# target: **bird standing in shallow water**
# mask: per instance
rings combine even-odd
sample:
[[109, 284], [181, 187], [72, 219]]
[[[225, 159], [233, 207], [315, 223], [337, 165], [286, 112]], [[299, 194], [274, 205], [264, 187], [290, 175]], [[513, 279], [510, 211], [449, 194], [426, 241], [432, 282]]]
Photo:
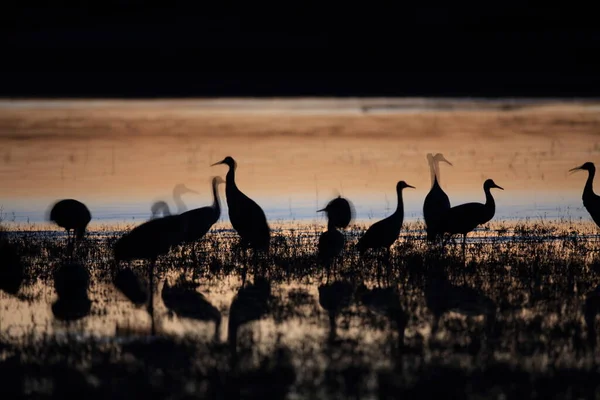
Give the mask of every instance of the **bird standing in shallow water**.
[[450, 202], [448, 197], [439, 184], [439, 162], [442, 161], [452, 165], [441, 153], [437, 153], [434, 157], [430, 152], [427, 156], [430, 167], [432, 186], [424, 201], [423, 209], [423, 213], [426, 226], [427, 240], [432, 241], [438, 238], [443, 234], [440, 229], [440, 223], [445, 212], [451, 207]]
[[486, 198], [486, 203], [467, 203], [452, 207], [445, 213], [441, 224], [442, 232], [450, 234], [463, 234], [463, 239], [462, 244], [463, 252], [465, 251], [466, 235], [475, 229], [478, 225], [485, 224], [493, 218], [495, 213], [495, 202], [493, 197], [490, 192], [490, 188], [497, 188], [503, 190], [503, 188], [494, 183], [493, 179], [488, 179], [484, 182], [483, 187]]
[[588, 171], [588, 177], [584, 189], [582, 197], [583, 202], [584, 206], [591, 216], [594, 221], [599, 228], [600, 226], [600, 196], [596, 195], [593, 190], [593, 182], [596, 170], [595, 165], [591, 162], [587, 162], [582, 165], [578, 167], [571, 169], [570, 172], [573, 172], [579, 170], [584, 170]]
[[386, 248], [389, 257], [389, 250], [392, 245], [398, 238], [403, 222], [404, 213], [403, 206], [402, 190], [405, 188], [414, 188], [414, 186], [409, 185], [404, 181], [399, 181], [396, 186], [396, 190], [398, 200], [395, 212], [386, 218], [373, 224], [359, 240], [357, 244], [357, 247], [361, 255], [365, 253], [367, 249], [374, 248]]
[[348, 226], [352, 219], [353, 213], [350, 203], [344, 198], [338, 197], [328, 203], [326, 207], [316, 211], [326, 213], [328, 220], [327, 230], [320, 235], [318, 243], [317, 254], [317, 258], [325, 267], [327, 271], [327, 277], [329, 277], [329, 273], [332, 261], [336, 257], [340, 255], [343, 250], [345, 243], [344, 235], [335, 228], [344, 228]]
[[248, 246], [256, 250], [268, 251], [270, 240], [270, 229], [267, 223], [265, 214], [261, 207], [255, 202], [238, 189], [235, 180], [235, 171], [237, 167], [236, 161], [231, 157], [227, 156], [222, 161], [212, 164], [212, 166], [223, 164], [227, 165], [229, 168], [226, 178], [226, 199], [228, 207], [229, 218], [233, 227], [239, 234], [243, 245]]
[[[54, 222], [59, 226], [63, 228], [67, 231], [67, 246], [71, 249], [70, 253], [72, 254], [73, 246], [75, 240], [79, 241], [84, 237], [87, 226], [91, 220], [92, 217], [90, 212], [86, 205], [79, 201], [72, 199], [63, 199], [54, 204], [50, 212], [50, 220]], [[70, 233], [72, 229], [74, 232], [74, 238], [72, 244]]]

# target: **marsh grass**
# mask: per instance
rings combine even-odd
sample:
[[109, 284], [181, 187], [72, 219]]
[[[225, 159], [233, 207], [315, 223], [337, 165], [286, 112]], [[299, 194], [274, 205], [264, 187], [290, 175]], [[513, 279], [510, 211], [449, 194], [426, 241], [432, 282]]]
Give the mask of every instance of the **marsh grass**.
[[[434, 396], [465, 398], [599, 398], [598, 353], [589, 346], [581, 309], [585, 294], [600, 283], [600, 244], [594, 224], [568, 221], [527, 221], [493, 222], [469, 236], [464, 256], [459, 245], [433, 246], [425, 241], [422, 222], [406, 223], [388, 261], [383, 253], [371, 252], [360, 258], [352, 248], [367, 226], [355, 225], [346, 230], [346, 249], [329, 274], [315, 260], [317, 238], [324, 228], [316, 225], [285, 225], [274, 227], [271, 252], [253, 264], [252, 252], [239, 248], [236, 233], [226, 228], [215, 229], [196, 245], [175, 248], [157, 262], [157, 277], [181, 275], [199, 284], [202, 292], [221, 309], [226, 328], [229, 302], [241, 284], [243, 273], [249, 283], [258, 275], [268, 278], [273, 296], [267, 318], [244, 326], [238, 339], [239, 363], [231, 365], [231, 350], [226, 343], [209, 341], [210, 323], [178, 321], [178, 329], [163, 329], [157, 337], [150, 337], [140, 313], [127, 315], [137, 323], [127, 332], [123, 313], [113, 311], [132, 306], [115, 300], [115, 291], [111, 288], [112, 246], [124, 231], [105, 226], [89, 234], [77, 248], [75, 257], [85, 263], [92, 276], [92, 312], [86, 319], [115, 328], [112, 334], [95, 335], [80, 324], [65, 329], [28, 323], [28, 316], [21, 318], [22, 330], [0, 324], [0, 390], [10, 395], [41, 398], [75, 392], [91, 398], [155, 397], [160, 398], [255, 398], [269, 396], [299, 398], [388, 398]], [[6, 232], [6, 239], [17, 248], [25, 263], [25, 282], [15, 300], [0, 292], [0, 320], [8, 320], [8, 312], [32, 313], [53, 300], [52, 272], [64, 259], [66, 238], [59, 232], [37, 231], [29, 227]], [[319, 303], [317, 286], [339, 280], [375, 286], [394, 286], [400, 288], [402, 308], [409, 314], [403, 344], [387, 318], [354, 301], [336, 315], [337, 338], [328, 340], [329, 318]], [[482, 316], [466, 317], [452, 312], [443, 316], [438, 334], [430, 335], [432, 315], [425, 302], [424, 290], [429, 268], [443, 268], [452, 284], [469, 286], [490, 297], [497, 305], [495, 336], [487, 337]], [[144, 277], [144, 261], [131, 264]], [[15, 311], [8, 307], [16, 301], [24, 305]], [[170, 319], [164, 312], [159, 319]]]

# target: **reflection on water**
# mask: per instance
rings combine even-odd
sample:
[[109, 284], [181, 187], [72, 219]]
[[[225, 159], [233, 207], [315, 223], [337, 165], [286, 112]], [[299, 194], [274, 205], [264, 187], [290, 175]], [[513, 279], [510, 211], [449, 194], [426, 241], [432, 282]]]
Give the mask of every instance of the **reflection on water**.
[[596, 135], [600, 121], [597, 104], [580, 102], [466, 102], [446, 100], [408, 100], [316, 101], [306, 100], [293, 102], [255, 101], [71, 101], [0, 101], [0, 179], [3, 184], [2, 205], [6, 220], [42, 222], [44, 209], [57, 198], [78, 198], [91, 208], [95, 223], [134, 222], [150, 218], [152, 204], [162, 199], [173, 209], [172, 188], [180, 182], [201, 194], [186, 194], [188, 209], [211, 204], [210, 177], [216, 172], [209, 165], [231, 154], [238, 162], [237, 180], [240, 188], [264, 208], [269, 220], [317, 220], [316, 210], [323, 208], [328, 200], [340, 194], [354, 202], [358, 220], [383, 218], [393, 212], [395, 199], [394, 183], [402, 179], [418, 187], [406, 200], [406, 219], [422, 219], [421, 206], [430, 186], [426, 154], [441, 152], [454, 164], [445, 168], [441, 183], [453, 205], [468, 201], [483, 201], [482, 182], [488, 177], [507, 189], [497, 200], [497, 218], [584, 216], [580, 200], [585, 174], [568, 176], [567, 170], [595, 157], [600, 150]]

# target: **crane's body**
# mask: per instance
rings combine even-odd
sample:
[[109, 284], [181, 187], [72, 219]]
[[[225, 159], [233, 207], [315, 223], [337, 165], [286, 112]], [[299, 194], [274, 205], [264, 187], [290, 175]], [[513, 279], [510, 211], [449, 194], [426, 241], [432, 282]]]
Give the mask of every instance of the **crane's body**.
[[432, 186], [425, 198], [423, 209], [423, 213], [426, 226], [427, 238], [430, 242], [440, 237], [442, 234], [440, 225], [445, 213], [450, 209], [451, 205], [448, 197], [441, 187], [439, 181], [439, 162], [443, 161], [451, 165], [453, 165], [445, 159], [441, 153], [437, 153], [434, 157], [430, 152], [427, 156], [430, 167]]

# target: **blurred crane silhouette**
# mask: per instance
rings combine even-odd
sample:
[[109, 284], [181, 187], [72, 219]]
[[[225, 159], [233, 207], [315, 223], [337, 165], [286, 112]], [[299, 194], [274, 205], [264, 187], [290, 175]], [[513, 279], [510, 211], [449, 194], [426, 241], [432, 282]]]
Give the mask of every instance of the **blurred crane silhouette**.
[[[83, 239], [87, 226], [91, 220], [91, 214], [87, 206], [78, 200], [70, 199], [65, 199], [57, 202], [51, 208], [49, 219], [54, 222], [60, 227], [64, 228], [67, 232], [67, 245], [72, 256], [74, 241]], [[74, 230], [74, 239], [71, 241], [70, 231]]]
[[226, 198], [228, 206], [228, 211], [230, 220], [233, 227], [239, 234], [243, 245], [253, 248], [255, 250], [268, 251], [270, 240], [270, 229], [267, 223], [265, 214], [261, 207], [255, 202], [238, 189], [235, 180], [235, 171], [237, 167], [236, 161], [232, 157], [228, 156], [221, 161], [211, 165], [226, 164], [229, 168], [226, 178]]
[[445, 213], [441, 223], [442, 231], [451, 235], [456, 234], [463, 234], [462, 248], [464, 254], [465, 248], [467, 234], [475, 229], [479, 225], [485, 224], [492, 219], [495, 213], [495, 202], [493, 197], [490, 192], [490, 188], [497, 188], [503, 190], [503, 188], [494, 183], [493, 179], [487, 179], [483, 185], [486, 200], [486, 204], [478, 203], [467, 203], [452, 207]]
[[212, 178], [213, 205], [209, 206], [193, 209], [180, 214], [180, 218], [184, 219], [187, 227], [184, 238], [184, 243], [194, 242], [202, 238], [219, 219], [221, 214], [220, 201], [218, 191], [218, 184], [226, 182], [222, 178], [217, 176]]
[[[173, 189], [173, 197], [177, 210], [177, 215], [187, 211], [187, 207], [182, 199], [182, 195], [188, 193], [194, 193], [196, 194], [199, 193], [187, 187], [185, 184], [179, 183]], [[170, 208], [167, 202], [161, 200], [152, 204], [151, 209], [152, 214], [151, 219], [157, 218], [160, 213], [163, 217], [172, 215]]]
[[596, 170], [595, 165], [591, 162], [587, 162], [582, 165], [578, 167], [571, 169], [570, 172], [580, 170], [584, 170], [588, 171], [588, 177], [584, 189], [582, 197], [583, 202], [584, 206], [598, 227], [600, 227], [600, 196], [596, 195], [593, 190], [593, 182]]
[[56, 319], [69, 322], [81, 319], [89, 314], [91, 307], [91, 302], [88, 296], [88, 289], [90, 281], [90, 276], [87, 268], [80, 264], [71, 262], [60, 265], [54, 272], [54, 287], [57, 294], [58, 298], [51, 306], [53, 314]]
[[[161, 255], [167, 254], [171, 248], [184, 242], [187, 227], [185, 219], [180, 218], [180, 216], [168, 216], [161, 218], [150, 220], [136, 227], [129, 232], [124, 234], [114, 245], [114, 257], [117, 265], [122, 261], [129, 261], [137, 259], [144, 259], [149, 261], [147, 272], [148, 272], [149, 291], [148, 312], [152, 319], [152, 334], [155, 335], [154, 306], [153, 298], [154, 296], [154, 270], [157, 258]], [[131, 294], [123, 293], [129, 298]]]
[[350, 202], [346, 199], [340, 196], [330, 201], [325, 208], [316, 211], [319, 212], [326, 212], [328, 219], [333, 225], [336, 228], [345, 228], [349, 225], [353, 218], [354, 214], [354, 208]]
[[415, 188], [404, 181], [399, 181], [396, 186], [397, 197], [398, 199], [396, 211], [386, 218], [373, 224], [359, 240], [357, 244], [357, 247], [361, 255], [371, 248], [386, 248], [388, 259], [390, 248], [397, 239], [403, 223], [404, 213], [402, 190], [405, 188]]
[[165, 279], [161, 293], [162, 300], [166, 307], [179, 317], [203, 321], [210, 321], [215, 323], [214, 341], [218, 343], [221, 323], [221, 314], [219, 310], [207, 300], [205, 296], [199, 292], [192, 286], [180, 279], [172, 287]]
[[434, 157], [431, 153], [427, 153], [427, 157], [430, 167], [432, 186], [424, 201], [423, 209], [423, 213], [426, 226], [427, 238], [428, 241], [433, 241], [441, 237], [443, 234], [440, 229], [440, 223], [444, 214], [450, 207], [450, 202], [448, 197], [439, 184], [440, 180], [439, 163], [441, 161], [445, 162], [452, 166], [452, 165], [441, 153], [437, 153]]

